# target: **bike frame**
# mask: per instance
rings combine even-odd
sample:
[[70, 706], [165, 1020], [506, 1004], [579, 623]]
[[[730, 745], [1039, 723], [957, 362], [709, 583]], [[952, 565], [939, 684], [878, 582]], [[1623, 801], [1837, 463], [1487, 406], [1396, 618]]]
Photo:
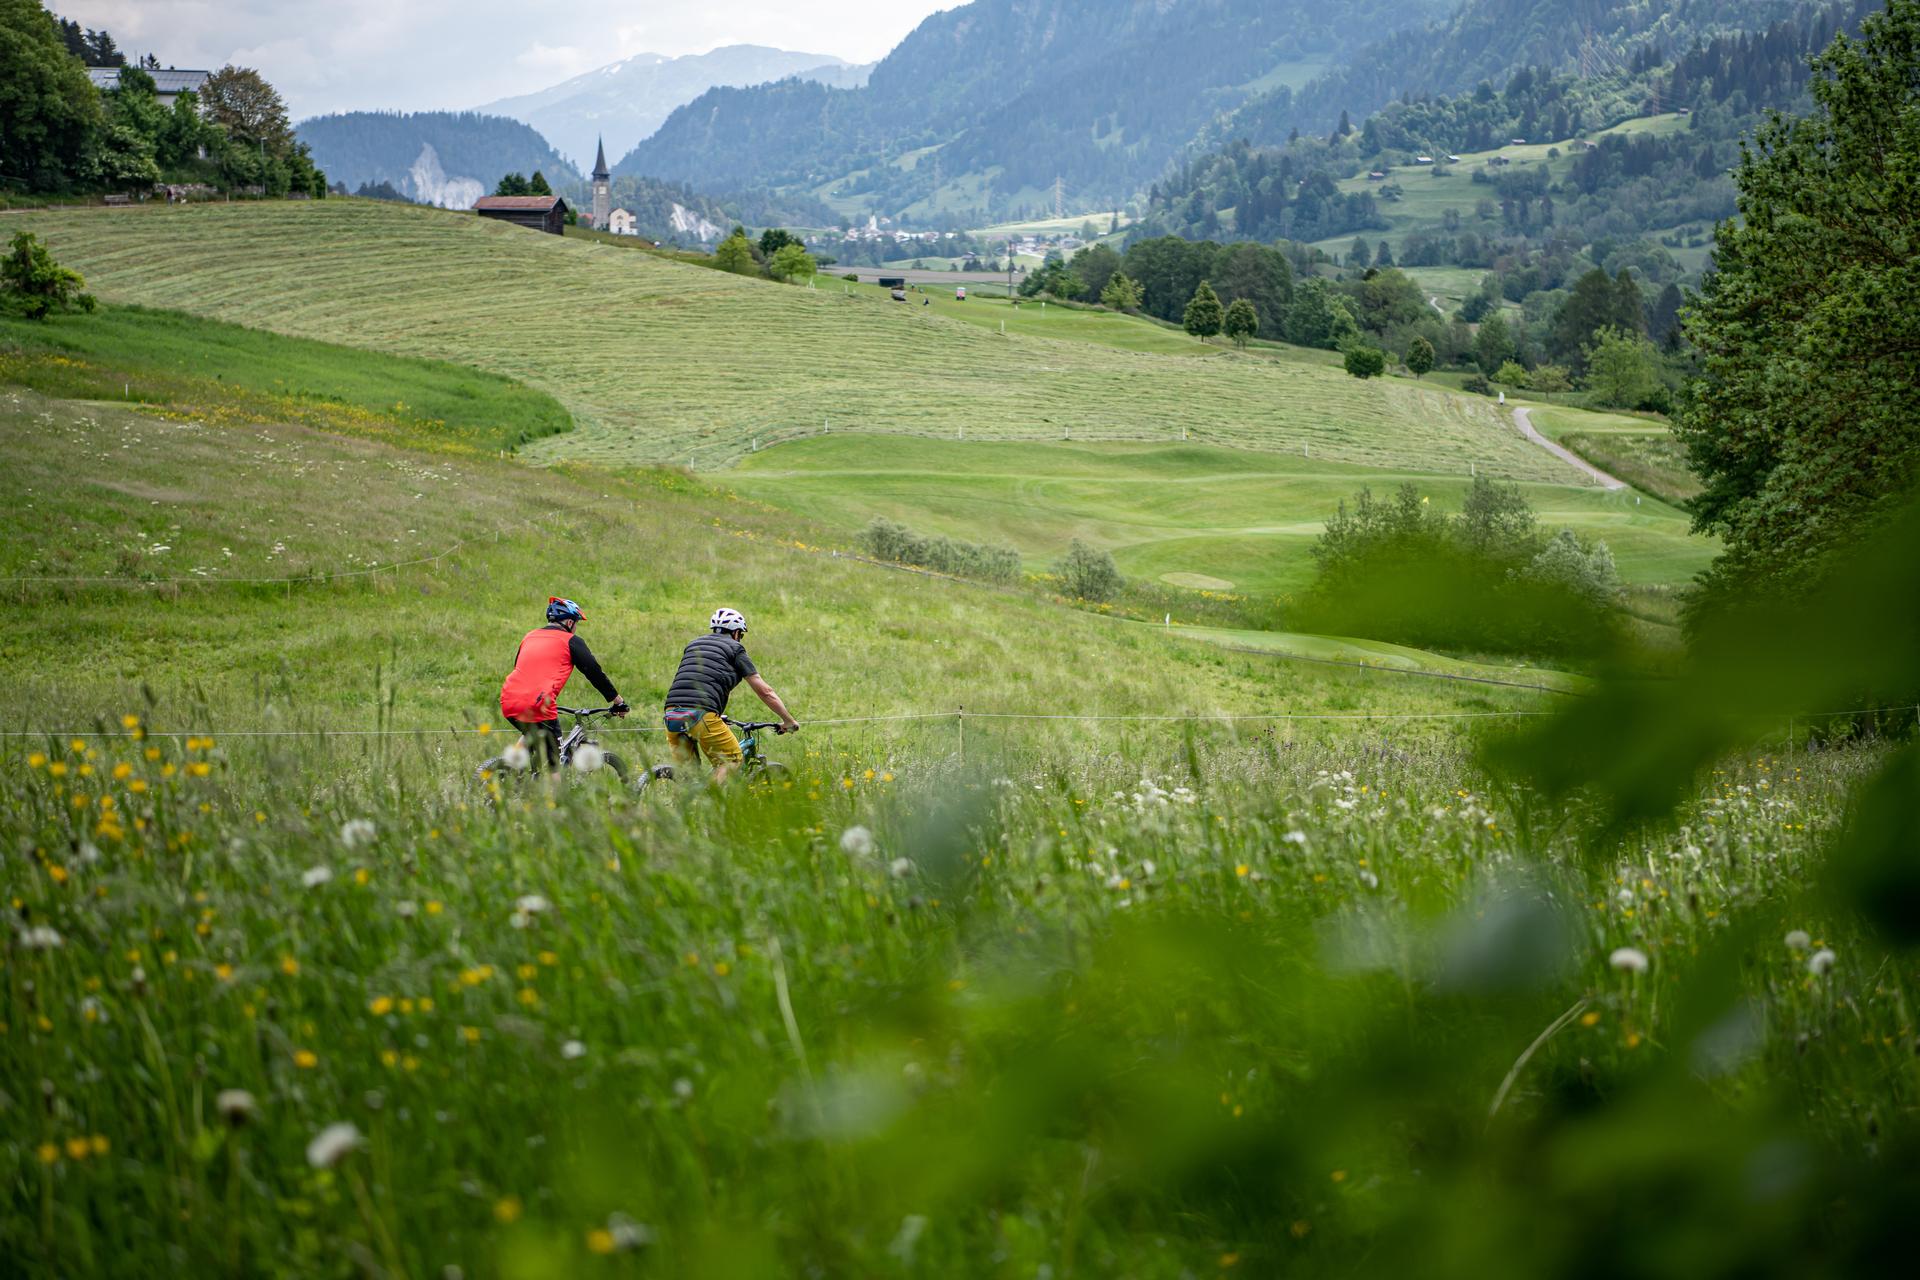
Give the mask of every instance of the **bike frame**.
[[556, 710], [574, 717], [574, 725], [562, 739], [559, 749], [559, 759], [561, 766], [570, 763], [574, 752], [581, 746], [592, 742], [587, 736], [587, 723], [596, 716], [613, 714], [613, 707], [595, 708], [572, 708], [564, 706], [556, 706]]

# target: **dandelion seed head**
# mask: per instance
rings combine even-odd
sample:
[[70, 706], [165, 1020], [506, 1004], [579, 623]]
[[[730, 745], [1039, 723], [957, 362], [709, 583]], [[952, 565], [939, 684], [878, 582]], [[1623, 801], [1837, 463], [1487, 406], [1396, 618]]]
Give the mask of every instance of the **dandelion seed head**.
[[356, 1126], [349, 1122], [337, 1122], [322, 1129], [307, 1145], [306, 1158], [313, 1168], [332, 1168], [362, 1144], [363, 1139]]
[[1837, 955], [1832, 949], [1822, 948], [1811, 955], [1807, 962], [1808, 971], [1815, 976], [1822, 976], [1830, 972], [1837, 962]]
[[1804, 951], [1811, 948], [1811, 936], [1806, 930], [1795, 929], [1787, 933], [1784, 940], [1787, 947], [1793, 950]]
[[303, 873], [301, 878], [303, 886], [309, 888], [314, 888], [322, 886], [330, 882], [333, 877], [333, 873], [330, 868], [324, 865], [317, 865], [310, 868]]
[[581, 773], [591, 773], [600, 769], [605, 764], [605, 752], [595, 744], [589, 743], [583, 745], [576, 750], [571, 761], [572, 768]]
[[377, 837], [377, 828], [371, 820], [362, 818], [350, 820], [343, 824], [340, 833], [341, 844], [350, 849], [360, 848], [373, 843]]
[[506, 766], [517, 771], [523, 771], [531, 765], [531, 753], [524, 741], [516, 741], [508, 746], [502, 753], [501, 759]]
[[871, 857], [875, 851], [876, 843], [872, 833], [866, 826], [857, 825], [848, 828], [842, 833], [839, 843], [843, 852], [850, 857], [862, 859]]
[[1647, 955], [1641, 950], [1631, 947], [1622, 947], [1614, 950], [1609, 957], [1609, 963], [1612, 968], [1625, 972], [1642, 973], [1648, 971], [1649, 963]]

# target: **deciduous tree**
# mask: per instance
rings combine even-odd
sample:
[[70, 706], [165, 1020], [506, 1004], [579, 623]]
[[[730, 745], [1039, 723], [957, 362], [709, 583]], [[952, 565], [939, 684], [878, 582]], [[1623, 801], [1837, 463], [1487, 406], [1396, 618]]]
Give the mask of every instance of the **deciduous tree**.
[[1252, 337], [1256, 335], [1260, 326], [1258, 314], [1252, 304], [1244, 297], [1233, 301], [1226, 309], [1223, 321], [1223, 332], [1238, 346], [1244, 348]]
[[1355, 342], [1346, 349], [1343, 362], [1346, 370], [1350, 375], [1363, 380], [1383, 374], [1385, 367], [1385, 355], [1379, 349]]
[[1434, 367], [1436, 355], [1432, 343], [1423, 336], [1416, 336], [1408, 346], [1404, 359], [1407, 368], [1414, 373], [1417, 379], [1421, 378]]

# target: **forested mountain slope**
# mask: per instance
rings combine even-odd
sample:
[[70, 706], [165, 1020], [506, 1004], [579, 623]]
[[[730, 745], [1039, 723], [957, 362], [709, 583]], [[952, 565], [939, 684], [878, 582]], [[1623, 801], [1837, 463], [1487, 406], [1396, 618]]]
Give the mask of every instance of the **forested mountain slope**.
[[297, 137], [311, 147], [316, 163], [351, 193], [364, 185], [387, 184], [411, 200], [457, 208], [469, 208], [476, 197], [492, 190], [504, 174], [541, 172], [555, 186], [580, 177], [537, 131], [516, 120], [473, 113], [433, 112], [415, 113], [355, 112], [312, 118], [297, 126]]
[[[1289, 67], [1338, 59], [1380, 33], [1436, 15], [1436, 0], [977, 0], [928, 18], [875, 68], [865, 88], [842, 91], [795, 79], [749, 89], [714, 89], [676, 111], [657, 132], [619, 162], [615, 170], [684, 179], [710, 189], [771, 184], [812, 187], [854, 174], [847, 190], [877, 212], [896, 211], [965, 174], [986, 183], [982, 203], [1062, 182], [1080, 200], [1118, 200], [1138, 189], [1215, 113], [1232, 109]], [[932, 146], [939, 151], [902, 166], [890, 162]]]

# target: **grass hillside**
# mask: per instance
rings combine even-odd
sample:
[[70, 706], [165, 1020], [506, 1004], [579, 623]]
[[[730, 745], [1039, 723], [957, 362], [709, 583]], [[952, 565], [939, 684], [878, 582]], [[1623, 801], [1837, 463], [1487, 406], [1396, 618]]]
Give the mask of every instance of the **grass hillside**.
[[[521, 634], [536, 624], [548, 594], [571, 595], [587, 609], [583, 633], [632, 702], [655, 706], [684, 642], [722, 602], [748, 613], [756, 657], [803, 720], [950, 710], [1132, 713], [1488, 709], [1531, 705], [1524, 694], [1298, 666], [1243, 654], [1212, 653], [1173, 664], [1165, 635], [1008, 592], [836, 559], [816, 546], [809, 528], [665, 471], [622, 480], [597, 471], [537, 470], [488, 456], [430, 453], [293, 426], [168, 421], [110, 405], [71, 403], [0, 388], [0, 438], [10, 465], [0, 475], [0, 570], [13, 600], [35, 618], [3, 642], [10, 682], [0, 712], [10, 726], [76, 728], [119, 714], [151, 687], [181, 721], [203, 703], [208, 724], [312, 723], [367, 729], [379, 721], [467, 730], [498, 718], [493, 699]], [[844, 735], [869, 744], [880, 730], [856, 726]]]
[[[1510, 174], [1545, 168], [1552, 183], [1569, 177], [1575, 158], [1570, 138], [1499, 147], [1482, 152], [1461, 153], [1459, 161], [1448, 163], [1439, 155], [1439, 172], [1428, 166], [1395, 166], [1390, 177], [1404, 192], [1398, 201], [1380, 201], [1379, 210], [1389, 223], [1388, 231], [1363, 233], [1370, 244], [1385, 238], [1398, 250], [1409, 233], [1417, 229], [1439, 230], [1448, 207], [1457, 210], [1467, 227], [1488, 227], [1473, 220], [1476, 203], [1485, 197], [1499, 202], [1493, 186], [1473, 183], [1472, 174], [1497, 155], [1511, 161]], [[1631, 119], [1589, 135], [1590, 139], [1639, 133], [1661, 135], [1687, 130], [1690, 117], [1676, 113]], [[1342, 192], [1378, 191], [1382, 184], [1362, 176], [1337, 183]], [[1354, 238], [1351, 234], [1323, 240], [1315, 246], [1332, 253], [1345, 254]], [[1549, 157], [1551, 149], [1560, 153]]]
[[823, 423], [873, 432], [1039, 439], [1062, 436], [1176, 439], [1182, 427], [1207, 442], [1290, 452], [1309, 444], [1316, 457], [1460, 475], [1472, 461], [1489, 473], [1543, 481], [1571, 479], [1564, 465], [1523, 441], [1489, 403], [1391, 379], [1360, 382], [1320, 365], [1243, 358], [1175, 359], [995, 333], [904, 307], [889, 310], [829, 289], [807, 290], [729, 276], [570, 238], [548, 237], [464, 215], [374, 202], [332, 200], [65, 213], [0, 213], [0, 231], [34, 230], [105, 299], [176, 308], [285, 333], [471, 364], [553, 394], [574, 416], [576, 431], [529, 447], [534, 458], [723, 463], [759, 435]]
[[[1327, 516], [1366, 485], [1380, 496], [1404, 481], [1414, 481], [1444, 506], [1456, 508], [1470, 481], [1367, 468], [1281, 454], [1256, 454], [1201, 445], [966, 442], [843, 436], [837, 433], [762, 450], [743, 459], [724, 479], [735, 492], [800, 512], [850, 539], [872, 516], [884, 516], [927, 532], [976, 541], [1005, 541], [1021, 551], [1030, 569], [1044, 569], [1075, 537], [1112, 550], [1123, 572], [1179, 585], [1267, 596], [1303, 587], [1313, 573], [1309, 550]], [[1704, 567], [1715, 551], [1711, 540], [1690, 537], [1685, 513], [1629, 492], [1528, 483], [1524, 490], [1543, 524], [1606, 539], [1628, 584], [1679, 584]]]

